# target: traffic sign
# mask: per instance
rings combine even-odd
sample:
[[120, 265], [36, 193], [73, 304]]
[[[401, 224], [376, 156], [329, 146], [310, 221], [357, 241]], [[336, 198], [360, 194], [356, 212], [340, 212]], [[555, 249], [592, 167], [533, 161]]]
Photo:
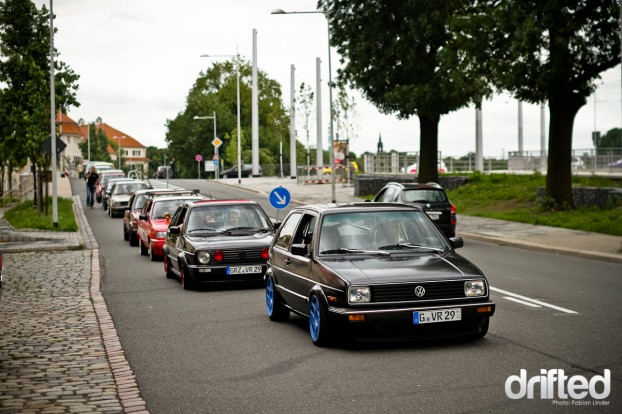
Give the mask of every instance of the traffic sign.
[[217, 137], [215, 137], [212, 142], [213, 146], [217, 148], [221, 146], [223, 142]]
[[201, 154], [197, 154], [195, 158], [196, 161], [198, 162], [202, 161], [202, 156]]
[[287, 207], [291, 200], [290, 194], [288, 190], [282, 187], [277, 187], [271, 191], [269, 196], [269, 200], [272, 206], [276, 209], [282, 209]]
[[214, 166], [218, 166], [219, 164], [219, 162], [216, 158], [214, 161], [213, 159], [213, 164]]

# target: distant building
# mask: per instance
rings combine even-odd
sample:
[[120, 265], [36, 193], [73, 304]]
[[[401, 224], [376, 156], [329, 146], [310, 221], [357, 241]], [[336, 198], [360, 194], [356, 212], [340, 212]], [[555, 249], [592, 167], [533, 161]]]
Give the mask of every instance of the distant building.
[[[78, 145], [89, 138], [89, 125], [82, 122], [79, 124], [71, 118], [62, 112], [57, 119], [59, 126], [61, 138], [67, 146], [61, 154], [60, 168], [65, 169], [72, 169], [85, 162], [83, 155]], [[146, 147], [137, 140], [129, 135], [103, 122], [101, 118], [97, 118], [95, 123], [96, 129], [101, 129], [106, 135], [110, 143], [114, 143], [120, 147], [122, 162], [122, 166], [130, 170], [135, 169], [145, 171], [148, 169], [148, 159], [146, 155]], [[110, 144], [107, 150], [116, 166], [118, 164], [119, 152], [114, 149]]]

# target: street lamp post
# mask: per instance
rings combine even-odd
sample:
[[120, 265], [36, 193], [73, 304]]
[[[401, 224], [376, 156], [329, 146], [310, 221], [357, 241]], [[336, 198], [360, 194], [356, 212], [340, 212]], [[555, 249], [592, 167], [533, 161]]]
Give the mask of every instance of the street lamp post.
[[331, 169], [331, 187], [332, 203], [336, 202], [335, 183], [335, 169], [334, 160], [333, 137], [333, 113], [332, 84], [331, 50], [330, 43], [331, 30], [330, 27], [330, 21], [327, 14], [322, 11], [297, 11], [287, 12], [281, 9], [276, 9], [271, 12], [271, 14], [323, 14], [327, 21], [328, 35], [328, 60], [329, 82], [329, 124], [330, 122], [329, 131], [329, 161]]
[[238, 183], [241, 184], [241, 172], [242, 168], [241, 161], [241, 136], [240, 105], [240, 59], [239, 54], [236, 50], [236, 55], [214, 55], [202, 54], [201, 57], [236, 57], [236, 67], [237, 89], [237, 161], [238, 179]]
[[121, 170], [121, 139], [125, 139], [127, 137], [123, 136], [119, 137], [115, 136], [112, 137], [117, 140], [118, 148], [118, 169]]
[[[214, 121], [213, 129], [214, 135], [214, 141], [217, 137], [216, 115], [215, 111], [214, 111], [212, 116], [194, 116], [193, 120], [194, 118], [195, 120], [206, 119], [213, 119]], [[218, 178], [219, 174], [219, 165], [220, 160], [219, 159], [218, 146], [214, 145], [214, 151], [215, 157], [218, 162], [215, 166], [215, 178]]]
[[[87, 157], [90, 162], [91, 155], [90, 157], [90, 124], [88, 123], [86, 123], [87, 127]], [[81, 118], [78, 120], [78, 124], [81, 126], [85, 125], [85, 121], [86, 122], [83, 118]]]

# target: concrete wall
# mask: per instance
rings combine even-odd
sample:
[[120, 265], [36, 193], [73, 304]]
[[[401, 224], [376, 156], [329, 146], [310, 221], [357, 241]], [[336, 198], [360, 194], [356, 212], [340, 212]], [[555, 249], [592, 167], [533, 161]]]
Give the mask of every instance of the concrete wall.
[[[618, 188], [598, 187], [581, 187], [572, 189], [573, 195], [573, 202], [576, 208], [577, 207], [597, 206], [604, 209], [609, 203], [622, 203], [622, 190]], [[545, 187], [539, 187], [537, 191], [537, 198], [543, 198], [545, 194]]]

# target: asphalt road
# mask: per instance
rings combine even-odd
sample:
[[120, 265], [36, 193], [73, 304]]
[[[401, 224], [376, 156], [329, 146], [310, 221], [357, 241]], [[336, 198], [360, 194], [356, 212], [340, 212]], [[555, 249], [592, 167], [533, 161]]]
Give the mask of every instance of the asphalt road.
[[[269, 322], [264, 309], [264, 291], [260, 288], [223, 288], [215, 290], [184, 291], [177, 280], [165, 279], [162, 262], [152, 262], [123, 240], [121, 219], [112, 219], [98, 208], [85, 211], [103, 255], [102, 293], [144, 397], [151, 413], [293, 413], [338, 412], [342, 413], [487, 412], [622, 412], [622, 357], [622, 306], [620, 299], [622, 281], [619, 264], [523, 250], [467, 240], [459, 252], [481, 267], [491, 282], [498, 313], [491, 319], [490, 332], [484, 339], [405, 343], [387, 342], [359, 342], [327, 348], [313, 347], [303, 318], [293, 317], [286, 323]], [[589, 395], [575, 404], [560, 398], [542, 399], [537, 384], [534, 398], [509, 399], [504, 388], [508, 377], [519, 374], [521, 369], [527, 369], [527, 379], [541, 374], [541, 370], [563, 369], [568, 376], [581, 375], [588, 380], [611, 369], [611, 393], [599, 406]], [[255, 193], [213, 183], [171, 180], [172, 184], [200, 190], [216, 198], [249, 198], [268, 203]], [[83, 186], [74, 187], [74, 195], [84, 191]], [[272, 217], [276, 211], [268, 206], [266, 210]]]

